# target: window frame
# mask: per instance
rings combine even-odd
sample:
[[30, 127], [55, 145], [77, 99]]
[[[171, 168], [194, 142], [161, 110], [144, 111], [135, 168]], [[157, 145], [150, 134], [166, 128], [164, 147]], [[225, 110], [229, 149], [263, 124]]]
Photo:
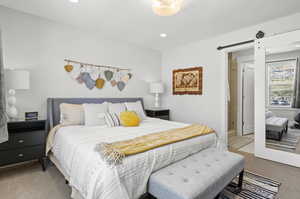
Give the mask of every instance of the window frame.
[[[282, 109], [292, 109], [292, 100], [289, 106], [281, 105], [271, 105], [270, 102], [270, 92], [269, 88], [270, 84], [269, 83], [270, 75], [269, 68], [268, 64], [278, 62], [283, 62], [294, 61], [295, 63], [295, 70], [293, 80], [293, 90], [295, 89], [296, 83], [296, 76], [298, 64], [297, 63], [298, 58], [291, 58], [287, 59], [273, 60], [266, 61], [266, 78], [267, 82], [266, 87], [266, 103], [268, 108], [277, 109], [275, 108]], [[291, 98], [294, 99], [294, 92]]]

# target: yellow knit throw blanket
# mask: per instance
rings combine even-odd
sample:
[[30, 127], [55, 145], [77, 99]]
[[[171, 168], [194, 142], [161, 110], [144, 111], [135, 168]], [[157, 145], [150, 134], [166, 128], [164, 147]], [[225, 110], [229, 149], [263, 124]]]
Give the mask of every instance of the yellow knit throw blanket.
[[209, 134], [214, 133], [214, 130], [208, 127], [203, 125], [194, 124], [183, 128], [179, 128], [146, 135], [123, 141], [111, 143], [102, 143], [98, 144], [96, 148], [100, 153], [102, 157], [108, 164], [113, 165], [121, 164], [123, 159], [128, 156], [140, 153], [156, 148], [166, 145], [181, 141], [195, 137]]

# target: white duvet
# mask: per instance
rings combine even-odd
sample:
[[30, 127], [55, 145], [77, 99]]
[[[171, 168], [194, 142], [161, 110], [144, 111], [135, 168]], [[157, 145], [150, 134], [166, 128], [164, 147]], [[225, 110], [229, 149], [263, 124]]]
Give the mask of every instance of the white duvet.
[[146, 192], [147, 184], [148, 179], [151, 173], [174, 162], [184, 158], [192, 154], [209, 147], [214, 147], [216, 142], [216, 135], [212, 134], [201, 136], [161, 147], [146, 152], [131, 156], [125, 158], [122, 165], [112, 167], [107, 165], [101, 158], [99, 154], [95, 149], [96, 145], [101, 142], [112, 142], [125, 140], [151, 133], [187, 126], [186, 124], [150, 118], [143, 121], [139, 127], [99, 127], [73, 126], [63, 127], [58, 130], [54, 138], [54, 144], [52, 150], [55, 157], [59, 162], [63, 169], [70, 178], [69, 182], [71, 186], [77, 190], [84, 199], [138, 199], [142, 194]]

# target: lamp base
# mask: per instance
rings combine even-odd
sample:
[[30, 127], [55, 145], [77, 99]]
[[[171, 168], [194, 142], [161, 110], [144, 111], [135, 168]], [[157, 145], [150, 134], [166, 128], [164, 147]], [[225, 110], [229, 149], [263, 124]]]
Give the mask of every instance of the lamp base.
[[8, 96], [7, 100], [8, 104], [7, 113], [10, 120], [17, 120], [18, 118], [18, 111], [15, 105], [16, 105], [16, 100], [15, 93], [16, 93], [14, 89], [10, 89], [8, 92]]
[[156, 93], [155, 96], [155, 102], [154, 107], [156, 108], [160, 108], [159, 94], [160, 93]]

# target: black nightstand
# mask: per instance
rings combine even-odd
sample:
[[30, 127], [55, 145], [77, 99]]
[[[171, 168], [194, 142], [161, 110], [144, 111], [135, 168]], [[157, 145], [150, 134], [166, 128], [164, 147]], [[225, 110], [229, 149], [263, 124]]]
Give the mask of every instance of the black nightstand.
[[43, 170], [45, 170], [45, 160], [46, 162], [45, 153], [45, 149], [46, 127], [46, 120], [36, 120], [34, 121], [18, 121], [8, 122], [9, 141], [0, 144], [0, 166], [4, 166], [6, 165], [28, 161], [38, 159], [42, 165]]
[[168, 109], [152, 108], [144, 110], [146, 111], [146, 115], [149, 117], [157, 118], [167, 120], [171, 119], [170, 118], [170, 110]]

